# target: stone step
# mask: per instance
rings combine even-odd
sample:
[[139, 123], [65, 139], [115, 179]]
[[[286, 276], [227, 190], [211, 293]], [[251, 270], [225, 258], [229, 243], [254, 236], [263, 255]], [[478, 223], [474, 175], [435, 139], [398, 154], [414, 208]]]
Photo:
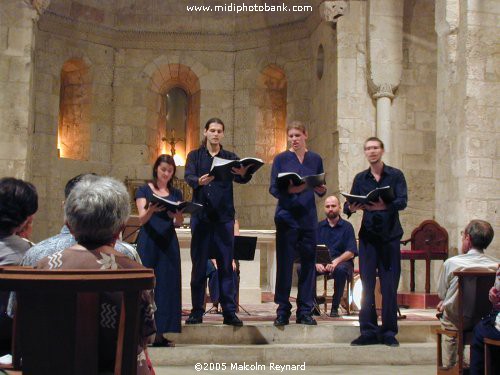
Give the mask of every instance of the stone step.
[[[183, 325], [181, 334], [170, 334], [166, 336], [177, 344], [194, 345], [246, 345], [285, 344], [329, 344], [333, 343], [346, 344], [359, 336], [359, 324], [354, 321], [338, 321], [334, 322], [321, 322], [316, 326], [309, 326], [292, 323], [286, 327], [275, 328], [271, 322], [245, 322], [244, 327], [233, 327], [214, 322], [197, 325]], [[439, 325], [439, 321], [400, 321], [398, 339], [402, 343], [415, 343], [436, 342], [435, 330]]]
[[225, 365], [229, 370], [233, 364], [252, 366], [259, 365], [264, 365], [269, 369], [269, 364], [293, 365], [320, 366], [339, 364], [376, 365], [430, 365], [436, 362], [436, 344], [432, 342], [426, 343], [403, 343], [398, 347], [394, 348], [383, 345], [358, 346], [354, 347], [344, 343], [304, 344], [233, 345], [178, 345], [173, 348], [148, 348], [149, 354], [154, 366], [194, 366], [199, 363], [206, 367], [213, 366], [212, 371], [222, 369], [213, 367]]

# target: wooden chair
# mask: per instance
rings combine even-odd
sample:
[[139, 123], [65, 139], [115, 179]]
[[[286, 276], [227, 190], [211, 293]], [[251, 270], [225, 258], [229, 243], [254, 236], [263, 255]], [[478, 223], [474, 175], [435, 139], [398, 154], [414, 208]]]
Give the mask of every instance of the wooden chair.
[[[456, 326], [457, 330], [449, 330], [440, 328], [436, 330], [437, 338], [437, 374], [462, 374], [464, 369], [463, 363], [464, 353], [464, 346], [470, 344], [473, 327], [486, 315], [491, 311], [491, 304], [488, 298], [488, 293], [495, 280], [496, 272], [494, 271], [471, 269], [470, 270], [458, 271], [454, 272], [454, 276], [458, 277], [458, 308], [457, 315], [459, 319]], [[442, 365], [442, 346], [441, 341], [442, 335], [456, 338], [457, 346], [457, 361], [455, 366], [451, 368], [444, 368]], [[466, 313], [469, 321], [466, 327], [464, 317]], [[464, 299], [467, 295], [467, 300]]]
[[12, 350], [14, 369], [27, 374], [64, 374], [87, 375], [98, 374], [100, 309], [99, 292], [122, 292], [122, 305], [119, 322], [114, 375], [136, 374], [138, 337], [140, 326], [140, 311], [141, 291], [154, 288], [155, 279], [153, 271], [149, 269], [89, 270], [42, 270], [18, 267], [0, 267], [0, 290], [16, 291], [17, 305], [14, 322]]
[[484, 338], [484, 347], [485, 371], [485, 375], [493, 375], [495, 370], [500, 372], [500, 369], [496, 368], [493, 368], [492, 359], [492, 347], [500, 347], [500, 340], [496, 340], [487, 338]]
[[406, 260], [410, 260], [410, 291], [415, 293], [415, 260], [425, 260], [426, 271], [425, 276], [425, 293], [430, 294], [430, 268], [431, 260], [446, 260], [448, 257], [448, 232], [434, 220], [424, 220], [417, 228], [413, 230], [410, 238], [402, 241], [401, 244], [406, 245], [409, 241], [412, 247], [408, 250], [401, 250], [401, 259]]
[[[351, 304], [353, 300], [354, 277], [355, 271], [352, 276], [346, 280], [347, 296], [347, 302], [341, 297], [341, 303], [342, 307], [344, 307], [346, 311], [346, 315], [350, 315], [351, 311]], [[328, 302], [332, 301], [328, 294], [328, 280], [330, 280], [329, 275], [325, 274], [323, 277], [323, 291], [322, 298], [324, 306], [324, 313], [327, 314], [328, 312]]]

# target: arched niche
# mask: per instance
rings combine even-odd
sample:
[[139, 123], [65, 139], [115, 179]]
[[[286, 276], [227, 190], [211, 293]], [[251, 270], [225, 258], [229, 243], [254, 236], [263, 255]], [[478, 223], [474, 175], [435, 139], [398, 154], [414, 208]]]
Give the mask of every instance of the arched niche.
[[[181, 64], [165, 64], [157, 67], [150, 77], [151, 83], [150, 89], [153, 93], [153, 106], [149, 108], [152, 112], [150, 118], [151, 123], [149, 128], [154, 132], [155, 136], [151, 137], [153, 143], [149, 145], [151, 151], [150, 155], [152, 162], [161, 153], [171, 153], [171, 148], [170, 141], [173, 135], [177, 140], [175, 146], [176, 154], [184, 160], [189, 152], [199, 146], [200, 132], [199, 128], [200, 110], [200, 89], [199, 80], [196, 74], [188, 66]], [[167, 122], [167, 114], [173, 110], [167, 106], [168, 100], [167, 96], [172, 90], [185, 92], [187, 99], [187, 103], [185, 127], [184, 131], [178, 128], [175, 129], [175, 134], [172, 134], [173, 127]]]
[[256, 156], [262, 159], [267, 163], [271, 163], [275, 155], [285, 150], [287, 145], [286, 132], [287, 92], [287, 82], [285, 73], [282, 68], [274, 64], [270, 64], [263, 69], [258, 77], [257, 88], [257, 99], [258, 107], [255, 142], [255, 148]]
[[90, 155], [90, 111], [91, 89], [91, 78], [89, 66], [81, 59], [70, 59], [63, 64], [60, 75], [59, 112], [58, 137], [57, 143], [58, 151], [60, 157], [78, 160], [88, 160]]

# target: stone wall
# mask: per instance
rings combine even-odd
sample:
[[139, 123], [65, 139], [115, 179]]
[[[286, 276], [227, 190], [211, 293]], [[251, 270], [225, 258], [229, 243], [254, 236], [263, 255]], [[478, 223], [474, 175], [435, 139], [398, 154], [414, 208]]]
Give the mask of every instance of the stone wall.
[[[23, 1], [9, 1], [0, 3], [0, 128], [4, 136], [0, 142], [0, 175], [13, 175], [33, 180], [40, 193], [40, 210], [35, 227], [35, 241], [57, 232], [62, 222], [61, 202], [64, 182], [78, 173], [93, 172], [112, 175], [120, 179], [143, 179], [151, 177], [151, 162], [162, 149], [158, 118], [160, 108], [159, 91], [153, 89], [165, 66], [186, 67], [198, 81], [195, 101], [200, 104], [197, 125], [200, 131], [206, 120], [214, 116], [221, 117], [227, 125], [224, 145], [242, 156], [255, 156], [262, 101], [259, 80], [267, 67], [274, 66], [282, 72], [286, 81], [286, 118], [304, 121], [309, 127], [309, 147], [324, 157], [329, 193], [349, 190], [355, 174], [368, 167], [362, 149], [364, 139], [376, 132], [376, 109], [368, 85], [367, 40], [367, 1], [349, 0], [345, 14], [338, 19], [335, 27], [320, 20], [317, 7], [320, 0], [310, 1], [315, 7], [314, 13], [286, 15], [254, 14], [190, 15], [183, 11], [184, 2], [159, 1], [156, 11], [147, 4], [124, 0], [111, 3], [94, 0], [68, 1], [54, 0], [36, 25], [38, 13]], [[460, 244], [459, 232], [471, 217], [484, 218], [494, 223], [497, 233], [500, 226], [498, 215], [498, 153], [498, 41], [494, 32], [500, 12], [497, 2], [490, 0], [404, 0], [403, 75], [391, 107], [391, 163], [405, 172], [410, 193], [409, 207], [401, 215], [406, 237], [421, 220], [433, 217], [449, 231], [452, 254]], [[78, 161], [57, 157], [57, 132], [62, 67], [69, 59], [81, 59], [89, 69], [91, 83], [90, 120], [90, 151], [88, 160]], [[235, 197], [242, 228], [273, 228], [273, 217], [276, 201], [268, 192], [270, 167], [267, 163], [248, 185], [235, 187]], [[317, 74], [319, 45], [323, 47], [324, 65], [321, 80]], [[361, 215], [353, 215], [352, 220], [358, 230]], [[498, 235], [492, 248], [498, 248]], [[432, 27], [434, 14], [436, 35]]]
[[[303, 39], [299, 40], [271, 45], [272, 46], [236, 51], [234, 72], [235, 76], [234, 107], [235, 120], [234, 139], [234, 149], [241, 156], [254, 156], [256, 152], [255, 143], [257, 130], [262, 127], [259, 125], [261, 112], [259, 92], [260, 94], [259, 80], [264, 70], [271, 65], [275, 65], [283, 71], [286, 81], [286, 90], [287, 94], [286, 107], [287, 120], [298, 120], [308, 124], [310, 116], [309, 96], [311, 71], [311, 59], [310, 50], [303, 47], [309, 42]], [[272, 164], [266, 164], [254, 177], [250, 183], [235, 187], [235, 198], [237, 213], [241, 226], [247, 228], [273, 228], [276, 199], [269, 194], [269, 178]], [[275, 152], [284, 152], [284, 148]]]
[[[338, 144], [339, 140], [337, 122], [337, 95], [339, 82], [346, 82], [342, 79], [338, 81], [338, 67], [336, 61], [337, 53], [336, 26], [322, 21], [317, 27], [311, 36], [310, 46], [311, 62], [311, 68], [309, 74], [310, 86], [310, 112], [308, 148], [322, 155], [326, 177], [328, 194], [338, 194], [339, 188], [339, 169], [338, 165], [339, 153]], [[319, 218], [324, 218], [323, 205], [323, 199], [317, 198], [318, 214]]]
[[[35, 228], [35, 241], [58, 232], [63, 222], [61, 205], [64, 198], [63, 189], [66, 181], [78, 174], [92, 172], [100, 174], [108, 174], [110, 170], [112, 144], [113, 140], [112, 136], [113, 114], [112, 110], [113, 96], [112, 85], [114, 72], [112, 68], [114, 56], [113, 49], [106, 46], [92, 44], [81, 40], [65, 38], [38, 30], [36, 36], [37, 44], [35, 54], [34, 96], [35, 124], [34, 128], [32, 180], [40, 191], [40, 207], [37, 216], [39, 220]], [[58, 134], [61, 76], [64, 64], [71, 59], [82, 60], [88, 68], [90, 82], [89, 124], [86, 125], [90, 131], [90, 152], [87, 160], [75, 160], [58, 157]]]
[[[435, 2], [430, 0], [419, 1], [406, 0], [404, 6], [403, 41], [403, 71], [400, 85], [392, 105], [393, 109], [392, 126], [394, 130], [393, 145], [396, 157], [394, 161], [404, 172], [408, 186], [409, 201], [407, 209], [402, 212], [400, 216], [404, 229], [404, 238], [409, 238], [413, 229], [417, 227], [423, 220], [435, 218], [436, 127], [435, 122], [436, 99], [437, 55], [436, 35], [434, 27], [434, 10]], [[417, 291], [423, 291], [425, 284], [425, 262], [416, 262], [416, 283]], [[433, 279], [440, 267], [440, 262], [435, 262], [430, 278]], [[401, 284], [402, 289], [409, 289], [408, 281], [404, 275]], [[409, 271], [409, 262], [403, 262], [403, 270]]]
[[0, 141], [0, 176], [13, 176], [19, 178], [30, 178], [30, 167], [31, 145], [33, 129], [33, 93], [32, 89], [33, 67], [34, 25], [38, 17], [38, 12], [25, 3], [12, 1], [1, 1], [0, 6], [0, 128], [2, 134]]
[[500, 5], [494, 1], [467, 1], [450, 0], [436, 2], [436, 28], [438, 35], [437, 133], [437, 155], [436, 192], [436, 217], [449, 230], [452, 249], [460, 246], [460, 232], [471, 218], [486, 219], [492, 223], [497, 234], [489, 251], [491, 255], [500, 256], [498, 234], [500, 227], [498, 212], [500, 191], [498, 182], [499, 174], [498, 150], [499, 130], [499, 88], [498, 53], [500, 44], [494, 30], [498, 28], [498, 18], [500, 14]]
[[403, 74], [397, 94], [393, 102], [393, 127], [395, 134], [393, 146], [398, 157], [396, 162], [404, 171], [409, 189], [409, 202], [408, 207], [400, 216], [405, 223], [405, 235], [409, 237], [411, 230], [417, 226], [422, 220], [434, 218], [434, 189], [436, 141], [435, 126], [437, 53], [435, 31], [433, 26], [434, 20], [434, 1], [411, 1], [405, 1], [404, 13], [403, 38]]
[[[337, 105], [338, 153], [339, 191], [350, 191], [355, 175], [368, 167], [363, 151], [363, 144], [366, 138], [375, 134], [375, 107], [368, 91], [366, 50], [367, 46], [366, 39], [366, 1], [350, 1], [348, 12], [338, 20], [336, 32], [337, 36], [337, 70], [338, 82]], [[351, 217], [351, 221], [358, 232], [362, 215], [356, 214]]]

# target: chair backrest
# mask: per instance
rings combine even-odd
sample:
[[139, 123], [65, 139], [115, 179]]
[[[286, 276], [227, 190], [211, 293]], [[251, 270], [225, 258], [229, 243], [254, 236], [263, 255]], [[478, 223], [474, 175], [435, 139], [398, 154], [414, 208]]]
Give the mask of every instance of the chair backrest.
[[100, 292], [122, 292], [122, 303], [119, 321], [114, 374], [136, 374], [137, 366], [137, 350], [140, 322], [140, 311], [141, 291], [154, 288], [155, 279], [153, 271], [149, 269], [89, 270], [45, 270], [17, 267], [2, 267], [0, 271], [0, 290], [16, 291], [17, 306], [14, 321], [13, 344], [13, 364], [15, 369], [22, 369], [25, 374], [97, 374], [99, 357], [99, 327], [101, 319], [107, 319], [100, 314], [99, 297]]
[[488, 296], [489, 290], [495, 283], [496, 272], [482, 269], [467, 269], [469, 270], [455, 271], [453, 274], [458, 277], [458, 317], [459, 319], [457, 327], [459, 332], [471, 330], [479, 321], [491, 311], [492, 306]]
[[412, 232], [410, 242], [411, 240], [411, 250], [422, 250], [434, 254], [439, 253], [448, 254], [448, 232], [434, 220], [425, 220], [416, 228]]

